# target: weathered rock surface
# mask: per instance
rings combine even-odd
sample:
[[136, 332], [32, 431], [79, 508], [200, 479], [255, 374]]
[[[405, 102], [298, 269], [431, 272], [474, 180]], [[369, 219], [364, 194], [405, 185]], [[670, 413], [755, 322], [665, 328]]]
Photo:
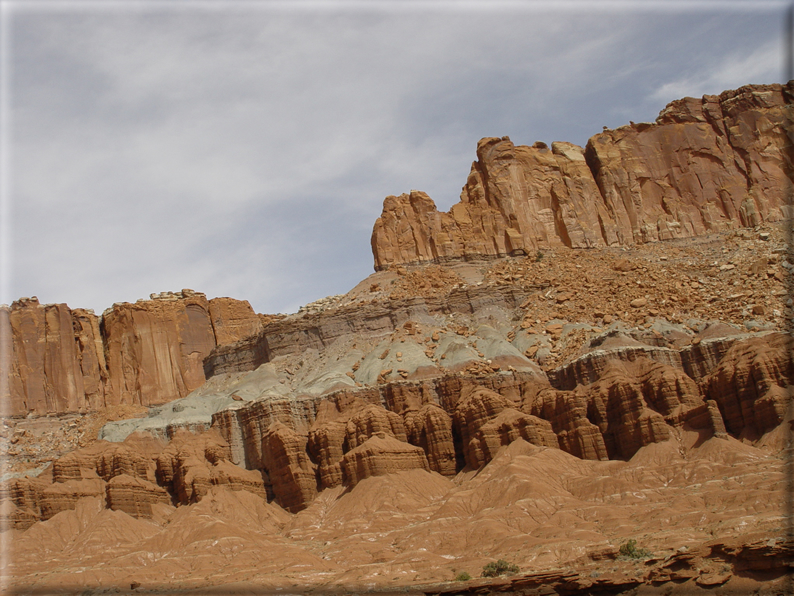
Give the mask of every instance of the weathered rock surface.
[[270, 478], [273, 492], [281, 506], [290, 511], [295, 512], [302, 509], [313, 500], [317, 493], [316, 466], [310, 459], [306, 451], [307, 437], [296, 432], [282, 423], [276, 422], [271, 425], [262, 438], [263, 464]]
[[42, 504], [42, 492], [48, 486], [45, 480], [37, 478], [24, 477], [10, 479], [0, 486], [0, 530], [4, 531], [13, 528], [22, 530], [26, 529], [42, 518], [41, 508]]
[[245, 469], [231, 463], [229, 445], [215, 430], [198, 435], [181, 429], [169, 444], [140, 434], [131, 435], [123, 444], [100, 441], [55, 460], [50, 467], [37, 477], [12, 478], [4, 482], [0, 491], [0, 512], [3, 528], [25, 529], [36, 521], [49, 519], [61, 512], [75, 509], [82, 499], [100, 497], [107, 508], [139, 518], [152, 518], [154, 506], [163, 505], [197, 503], [215, 487], [224, 487], [232, 491], [245, 491], [267, 500], [267, 486], [260, 471]]
[[63, 482], [56, 482], [43, 489], [41, 495], [41, 515], [43, 520], [48, 520], [60, 512], [75, 509], [79, 500], [90, 497], [100, 497], [104, 499], [106, 483], [95, 474], [91, 478], [87, 473], [85, 478], [78, 480], [70, 480]]
[[716, 368], [705, 380], [707, 396], [718, 405], [728, 431], [736, 436], [753, 440], [776, 427], [785, 419], [791, 388], [794, 383], [794, 366], [792, 362], [792, 338], [783, 334], [771, 334], [761, 338], [753, 338], [745, 342], [737, 342], [728, 352]]
[[204, 295], [190, 291], [184, 291], [178, 294], [153, 295], [153, 300], [118, 304], [103, 314], [102, 327], [107, 357], [109, 392], [118, 403], [149, 405], [161, 404], [184, 396], [205, 383], [203, 360], [219, 342], [218, 337], [225, 342], [240, 340], [246, 333], [259, 331], [259, 319], [246, 302], [218, 299], [211, 305]]
[[433, 403], [428, 403], [417, 410], [409, 409], [403, 413], [408, 442], [421, 448], [426, 455], [430, 470], [446, 476], [454, 476], [457, 470], [454, 442], [452, 417], [440, 407]]
[[122, 511], [136, 518], [152, 518], [152, 505], [159, 504], [171, 505], [171, 499], [165, 489], [153, 483], [138, 477], [121, 474], [112, 478], [105, 486], [107, 507], [113, 510]]
[[3, 369], [8, 371], [8, 384], [2, 384], [3, 393], [0, 397], [7, 415], [18, 416], [59, 412], [84, 412], [99, 407], [105, 400], [106, 365], [99, 327], [99, 320], [92, 312], [79, 309], [71, 310], [64, 304], [41, 305], [34, 297], [20, 299], [8, 307], [0, 308], [0, 338], [4, 341], [3, 352], [8, 359]]
[[562, 245], [575, 248], [622, 245], [696, 236], [723, 229], [778, 221], [784, 216], [786, 171], [792, 167], [786, 132], [792, 98], [792, 83], [785, 85], [752, 85], [700, 99], [687, 98], [670, 103], [653, 124], [632, 124], [592, 136], [585, 149], [568, 143], [553, 143], [551, 148], [540, 142], [531, 147], [513, 145], [507, 137], [482, 139], [478, 144], [477, 155], [459, 202], [447, 213], [439, 212], [430, 197], [419, 191], [385, 199], [382, 216], [376, 221], [371, 239], [376, 271], [400, 264], [525, 254]]
[[379, 476], [414, 469], [429, 470], [427, 459], [422, 449], [404, 442], [385, 432], [377, 432], [353, 449], [346, 453], [341, 463], [343, 478], [346, 484], [353, 486], [364, 479], [374, 476]]
[[150, 405], [164, 403], [185, 395], [204, 383], [203, 360], [215, 346], [237, 341], [261, 330], [261, 321], [247, 302], [226, 298], [207, 299], [203, 294], [185, 290], [176, 294], [166, 292], [133, 304], [118, 303], [98, 318], [92, 311], [70, 308], [64, 304], [41, 305], [36, 298], [18, 300], [9, 307], [0, 307], [0, 337], [6, 344], [3, 352], [8, 359], [8, 384], [3, 384], [1, 398], [7, 415], [16, 416], [88, 412], [120, 404]]
[[228, 446], [222, 438], [213, 431], [188, 438], [189, 433], [182, 431], [179, 440], [175, 440], [176, 446], [168, 445], [157, 459], [158, 480], [171, 491], [176, 502], [184, 504], [198, 502], [215, 486], [224, 486], [234, 491], [245, 490], [263, 498], [267, 498], [267, 488], [260, 472], [253, 470], [246, 470], [233, 464], [228, 460], [229, 454]]

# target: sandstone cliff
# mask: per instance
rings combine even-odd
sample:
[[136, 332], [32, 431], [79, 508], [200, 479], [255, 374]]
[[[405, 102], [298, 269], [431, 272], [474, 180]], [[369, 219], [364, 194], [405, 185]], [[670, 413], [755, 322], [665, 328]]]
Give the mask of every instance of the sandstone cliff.
[[0, 398], [5, 414], [13, 416], [56, 414], [93, 411], [103, 407], [124, 404], [151, 405], [164, 403], [183, 396], [204, 383], [203, 359], [217, 346], [240, 340], [261, 330], [261, 321], [247, 302], [225, 298], [206, 299], [205, 295], [188, 290], [177, 293], [165, 292], [135, 303], [118, 303], [98, 317], [90, 310], [71, 309], [65, 304], [40, 305], [36, 298], [18, 300], [9, 307], [0, 308], [0, 337], [3, 343], [4, 370], [9, 371], [7, 383], [2, 385]]
[[653, 123], [632, 124], [592, 136], [585, 149], [569, 143], [536, 143], [532, 147], [514, 146], [507, 137], [482, 139], [460, 200], [448, 213], [440, 212], [427, 194], [417, 191], [385, 198], [382, 214], [373, 227], [372, 244], [376, 270], [409, 263], [526, 254], [556, 246], [580, 248], [634, 244], [676, 238], [692, 237], [735, 226], [753, 226], [782, 219], [786, 206], [786, 190], [791, 170], [790, 129], [793, 82], [783, 85], [755, 85], [700, 99], [687, 98], [670, 103]]

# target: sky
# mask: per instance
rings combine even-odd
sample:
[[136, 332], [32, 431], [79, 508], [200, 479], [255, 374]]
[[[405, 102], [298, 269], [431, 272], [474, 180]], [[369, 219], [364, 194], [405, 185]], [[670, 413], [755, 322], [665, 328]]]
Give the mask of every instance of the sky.
[[187, 289], [248, 300], [258, 313], [288, 313], [325, 296], [346, 292], [374, 271], [369, 237], [385, 197], [422, 189], [445, 211], [458, 201], [481, 137], [508, 135], [517, 145], [564, 140], [582, 145], [602, 128], [653, 120], [670, 100], [718, 93], [744, 84], [784, 83], [784, 1], [500, 1], [238, 2], [1, 0], [2, 86], [0, 96], [0, 303], [35, 294], [41, 302], [104, 310], [115, 302], [132, 302], [156, 292]]

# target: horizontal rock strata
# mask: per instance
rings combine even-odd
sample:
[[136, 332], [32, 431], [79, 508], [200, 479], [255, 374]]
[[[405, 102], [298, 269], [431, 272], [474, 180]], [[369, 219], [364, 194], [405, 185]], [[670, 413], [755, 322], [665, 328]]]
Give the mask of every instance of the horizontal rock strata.
[[[215, 414], [212, 431], [196, 434], [179, 429], [168, 443], [132, 434], [123, 444], [101, 441], [57, 459], [42, 478], [19, 478], [8, 482], [0, 493], [2, 521], [7, 526], [21, 528], [73, 508], [85, 497], [101, 497], [108, 507], [139, 517], [152, 517], [154, 506], [197, 503], [216, 485], [274, 500], [294, 513], [307, 507], [323, 489], [354, 485], [366, 478], [417, 468], [450, 476], [466, 470], [477, 470], [495, 458], [502, 448], [520, 439], [539, 447], [558, 449], [585, 460], [629, 459], [643, 446], [667, 442], [686, 430], [702, 437], [734, 437], [754, 442], [780, 427], [786, 416], [787, 395], [794, 381], [789, 335], [771, 332], [762, 336], [738, 337], [719, 361], [697, 382], [682, 369], [641, 355], [628, 360], [608, 359], [596, 378], [567, 389], [554, 387], [543, 377], [532, 373], [502, 372], [477, 375], [458, 373], [417, 381], [393, 381], [374, 388], [346, 389], [304, 401], [305, 412], [290, 406], [288, 398], [280, 400], [283, 410], [264, 408], [274, 400], [255, 400]], [[239, 445], [243, 451], [235, 453], [231, 445]]]
[[713, 356], [724, 351], [722, 357], [700, 371], [697, 379], [688, 376], [681, 355], [699, 346], [689, 346], [683, 350], [665, 349], [677, 357], [661, 362], [644, 352], [624, 359], [620, 347], [589, 375], [576, 382], [575, 387], [553, 386], [541, 375], [524, 372], [477, 374], [456, 373], [419, 381], [393, 381], [373, 388], [347, 389], [293, 403], [288, 398], [255, 400], [214, 414], [213, 423], [228, 444], [242, 445], [242, 453], [232, 456], [232, 461], [261, 470], [270, 477], [277, 500], [290, 510], [301, 510], [320, 491], [381, 473], [380, 451], [358, 449], [377, 435], [402, 444], [405, 451], [411, 446], [421, 449], [429, 470], [451, 476], [463, 469], [477, 469], [490, 461], [501, 448], [520, 438], [538, 446], [558, 448], [583, 459], [630, 459], [642, 446], [667, 441], [681, 429], [697, 430], [707, 436], [741, 436], [757, 440], [763, 433], [777, 427], [783, 419], [784, 394], [794, 378], [786, 351], [787, 335], [774, 333], [761, 336], [735, 337], [719, 350], [701, 349]]

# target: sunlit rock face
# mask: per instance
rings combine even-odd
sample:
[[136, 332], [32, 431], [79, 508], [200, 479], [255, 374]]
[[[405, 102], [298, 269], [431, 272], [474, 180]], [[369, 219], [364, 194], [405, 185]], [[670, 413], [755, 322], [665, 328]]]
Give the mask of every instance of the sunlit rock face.
[[653, 123], [633, 124], [593, 135], [584, 148], [565, 142], [516, 147], [507, 137], [482, 139], [477, 145], [477, 156], [458, 202], [448, 213], [438, 211], [430, 196], [418, 191], [385, 198], [382, 216], [375, 223], [372, 240], [376, 271], [393, 265], [466, 258], [529, 254], [555, 246], [578, 248], [613, 246], [691, 237], [738, 226], [754, 226], [783, 219], [786, 202], [786, 172], [792, 165], [786, 128], [791, 116], [792, 83], [785, 85], [752, 85], [699, 99], [687, 98], [670, 103]]
[[36, 298], [21, 299], [0, 310], [0, 337], [5, 344], [3, 353], [8, 363], [8, 383], [2, 385], [5, 413], [12, 416], [88, 412], [119, 404], [156, 405], [184, 396], [204, 383], [203, 361], [215, 346], [234, 342], [261, 331], [260, 319], [248, 302], [226, 298], [207, 300], [205, 295], [188, 290], [177, 293], [165, 292], [135, 303], [117, 303], [100, 317], [86, 309], [71, 309], [65, 304], [40, 304]]

